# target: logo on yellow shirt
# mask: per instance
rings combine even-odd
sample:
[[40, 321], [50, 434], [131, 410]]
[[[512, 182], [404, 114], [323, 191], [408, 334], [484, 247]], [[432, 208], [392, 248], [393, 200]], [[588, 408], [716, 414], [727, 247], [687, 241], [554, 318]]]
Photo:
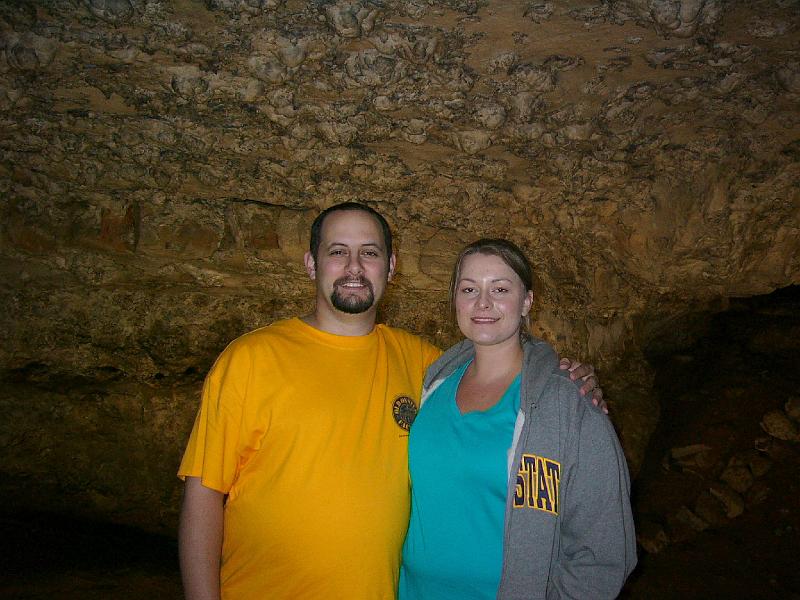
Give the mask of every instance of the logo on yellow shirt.
[[532, 508], [557, 515], [559, 511], [560, 492], [560, 463], [550, 459], [531, 454], [522, 454], [520, 461], [519, 468], [516, 479], [515, 495], [513, 501], [514, 508]]
[[407, 396], [399, 396], [393, 401], [392, 410], [393, 417], [398, 426], [408, 432], [417, 414], [417, 407], [413, 400]]

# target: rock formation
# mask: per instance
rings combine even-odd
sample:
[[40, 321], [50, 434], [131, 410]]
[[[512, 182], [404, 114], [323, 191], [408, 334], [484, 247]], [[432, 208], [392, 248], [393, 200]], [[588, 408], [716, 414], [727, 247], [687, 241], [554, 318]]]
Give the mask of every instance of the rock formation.
[[165, 529], [173, 528], [180, 490], [174, 474], [197, 404], [200, 379], [226, 343], [248, 329], [309, 310], [312, 288], [301, 266], [309, 226], [319, 209], [343, 200], [366, 200], [387, 216], [398, 235], [400, 271], [381, 318], [445, 346], [458, 337], [447, 316], [445, 294], [451, 262], [460, 245], [481, 236], [509, 236], [528, 252], [537, 270], [536, 330], [562, 352], [597, 364], [631, 465], [636, 471], [659, 414], [644, 351], [692, 337], [694, 318], [722, 309], [731, 297], [755, 295], [800, 282], [800, 23], [792, 1], [625, 0], [549, 2], [474, 0], [181, 0], [39, 0], [0, 5], [0, 212], [2, 367], [2, 490], [15, 503]]

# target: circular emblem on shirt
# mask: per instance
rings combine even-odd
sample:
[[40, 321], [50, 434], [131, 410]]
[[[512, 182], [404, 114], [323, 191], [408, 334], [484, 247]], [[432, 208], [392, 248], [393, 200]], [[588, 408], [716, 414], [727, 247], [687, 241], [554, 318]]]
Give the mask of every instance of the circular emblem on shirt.
[[393, 417], [396, 423], [405, 431], [409, 431], [417, 413], [417, 407], [413, 400], [407, 396], [400, 396], [393, 401], [392, 411]]

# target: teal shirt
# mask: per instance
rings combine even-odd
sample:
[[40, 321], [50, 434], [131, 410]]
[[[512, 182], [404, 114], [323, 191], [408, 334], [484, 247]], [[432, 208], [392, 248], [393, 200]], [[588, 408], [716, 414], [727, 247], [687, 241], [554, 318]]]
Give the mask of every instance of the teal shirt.
[[507, 453], [511, 445], [520, 399], [520, 376], [516, 377], [497, 404], [487, 410], [461, 414], [456, 404], [456, 391], [469, 362], [455, 371], [434, 391], [420, 410], [411, 429], [409, 441], [409, 466], [412, 484], [412, 503], [409, 527], [404, 545], [399, 586], [399, 600], [450, 600], [495, 599], [502, 568], [503, 536], [507, 489]]

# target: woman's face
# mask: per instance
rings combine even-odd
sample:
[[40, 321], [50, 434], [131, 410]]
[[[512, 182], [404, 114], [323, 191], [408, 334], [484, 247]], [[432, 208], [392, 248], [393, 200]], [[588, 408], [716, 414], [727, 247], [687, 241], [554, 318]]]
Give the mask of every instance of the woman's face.
[[455, 292], [455, 306], [458, 325], [463, 335], [477, 345], [493, 345], [507, 343], [518, 343], [521, 318], [530, 312], [533, 296], [531, 291], [526, 290], [519, 276], [499, 256], [476, 253], [467, 256], [462, 260], [461, 269]]

